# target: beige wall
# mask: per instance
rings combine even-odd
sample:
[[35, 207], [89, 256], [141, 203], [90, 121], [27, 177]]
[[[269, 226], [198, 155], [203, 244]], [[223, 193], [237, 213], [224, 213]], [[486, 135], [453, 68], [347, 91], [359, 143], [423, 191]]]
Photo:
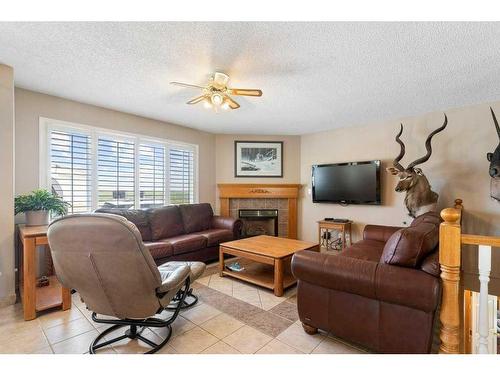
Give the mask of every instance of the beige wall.
[[[399, 147], [394, 138], [399, 128], [398, 120], [361, 126], [347, 128], [301, 136], [301, 183], [308, 186], [303, 189], [299, 215], [299, 238], [316, 241], [317, 231], [316, 221], [325, 217], [335, 217], [348, 218], [355, 222], [355, 239], [358, 239], [365, 224], [403, 225], [411, 220], [407, 216], [403, 204], [404, 194], [394, 192], [396, 178], [385, 171], [385, 167], [390, 166], [394, 157], [399, 153]], [[430, 160], [421, 166], [434, 190], [440, 194], [439, 207], [451, 206], [455, 198], [462, 198], [465, 206], [465, 226], [469, 232], [479, 234], [500, 234], [500, 203], [492, 200], [489, 194], [490, 181], [486, 153], [494, 150], [498, 143], [488, 104], [480, 105], [446, 111], [449, 120], [448, 127], [434, 138], [432, 144], [434, 150]], [[310, 174], [312, 164], [382, 159], [381, 181], [382, 191], [382, 206], [352, 205], [345, 207], [335, 204], [314, 204], [308, 191], [311, 183]], [[406, 145], [406, 155], [401, 163], [405, 166], [413, 160], [425, 154], [424, 142], [429, 132], [441, 125], [443, 121], [442, 111], [403, 120], [405, 128], [402, 138]], [[495, 111], [500, 115], [500, 102], [492, 104]]]
[[1, 168], [0, 191], [0, 307], [10, 304], [15, 303], [14, 268], [15, 260], [14, 245], [14, 133], [14, 72], [12, 68], [8, 66], [0, 64], [0, 152]]
[[215, 135], [209, 133], [150, 119], [91, 105], [81, 103], [52, 96], [16, 88], [15, 92], [16, 102], [15, 112], [16, 116], [16, 194], [26, 193], [38, 187], [39, 183], [39, 117], [44, 117], [133, 133], [191, 143], [199, 146], [199, 201], [215, 203], [215, 155], [214, 151]]
[[[298, 183], [300, 180], [300, 136], [268, 136], [223, 134], [216, 136], [215, 148], [216, 162], [216, 183]], [[238, 178], [234, 177], [234, 140], [247, 141], [283, 141], [283, 178], [257, 178], [243, 177]], [[217, 213], [219, 209], [219, 202], [217, 202]]]

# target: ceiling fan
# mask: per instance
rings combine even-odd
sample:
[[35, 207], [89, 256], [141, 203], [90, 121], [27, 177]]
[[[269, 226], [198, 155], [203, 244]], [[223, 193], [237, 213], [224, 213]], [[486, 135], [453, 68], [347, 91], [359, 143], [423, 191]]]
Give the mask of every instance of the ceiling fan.
[[229, 80], [229, 76], [220, 72], [216, 72], [210, 77], [206, 86], [203, 86], [178, 82], [170, 82], [170, 84], [184, 87], [202, 89], [203, 94], [188, 101], [187, 104], [191, 105], [203, 102], [207, 108], [213, 108], [217, 111], [220, 107], [225, 110], [229, 109], [237, 109], [241, 106], [229, 95], [254, 96], [258, 97], [262, 96], [262, 91], [258, 89], [240, 89], [227, 87]]

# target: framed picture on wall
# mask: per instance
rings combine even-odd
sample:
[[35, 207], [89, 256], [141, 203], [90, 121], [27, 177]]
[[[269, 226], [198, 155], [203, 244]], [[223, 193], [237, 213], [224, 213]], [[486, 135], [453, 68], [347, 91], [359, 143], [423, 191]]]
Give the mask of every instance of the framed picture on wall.
[[283, 141], [235, 141], [235, 177], [283, 177]]

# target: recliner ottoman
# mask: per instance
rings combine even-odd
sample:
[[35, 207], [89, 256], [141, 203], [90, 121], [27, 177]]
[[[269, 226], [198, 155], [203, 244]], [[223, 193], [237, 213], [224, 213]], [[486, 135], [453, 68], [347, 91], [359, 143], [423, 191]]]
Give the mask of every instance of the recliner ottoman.
[[[169, 273], [176, 269], [181, 267], [188, 266], [190, 270], [190, 274], [189, 276], [190, 282], [190, 286], [196, 280], [205, 272], [206, 266], [203, 262], [189, 261], [171, 261], [158, 266], [160, 273], [165, 272]], [[192, 288], [191, 286], [180, 308], [183, 309], [191, 307], [195, 305], [198, 301], [198, 297], [192, 293]], [[175, 309], [181, 300], [183, 294], [183, 290], [179, 290], [179, 291], [167, 308], [170, 309]]]

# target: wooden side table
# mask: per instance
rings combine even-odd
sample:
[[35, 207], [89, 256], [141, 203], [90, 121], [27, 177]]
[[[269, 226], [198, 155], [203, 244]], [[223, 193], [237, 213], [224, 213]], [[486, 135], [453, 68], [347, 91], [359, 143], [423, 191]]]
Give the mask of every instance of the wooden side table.
[[19, 227], [19, 238], [23, 248], [20, 261], [21, 268], [20, 273], [20, 292], [23, 305], [24, 315], [24, 320], [31, 320], [37, 318], [37, 312], [57, 307], [61, 307], [64, 311], [71, 308], [71, 294], [69, 289], [62, 287], [55, 275], [49, 276], [49, 285], [44, 287], [36, 287], [36, 247], [41, 245], [48, 246], [47, 233], [47, 226], [26, 226], [21, 224]]
[[[342, 222], [328, 221], [322, 220], [318, 222], [318, 231], [319, 241], [320, 247], [342, 251], [347, 247], [347, 236], [349, 241], [349, 245], [352, 244], [352, 236], [351, 221], [347, 222]], [[336, 232], [339, 233], [340, 237], [334, 236], [332, 235]]]

